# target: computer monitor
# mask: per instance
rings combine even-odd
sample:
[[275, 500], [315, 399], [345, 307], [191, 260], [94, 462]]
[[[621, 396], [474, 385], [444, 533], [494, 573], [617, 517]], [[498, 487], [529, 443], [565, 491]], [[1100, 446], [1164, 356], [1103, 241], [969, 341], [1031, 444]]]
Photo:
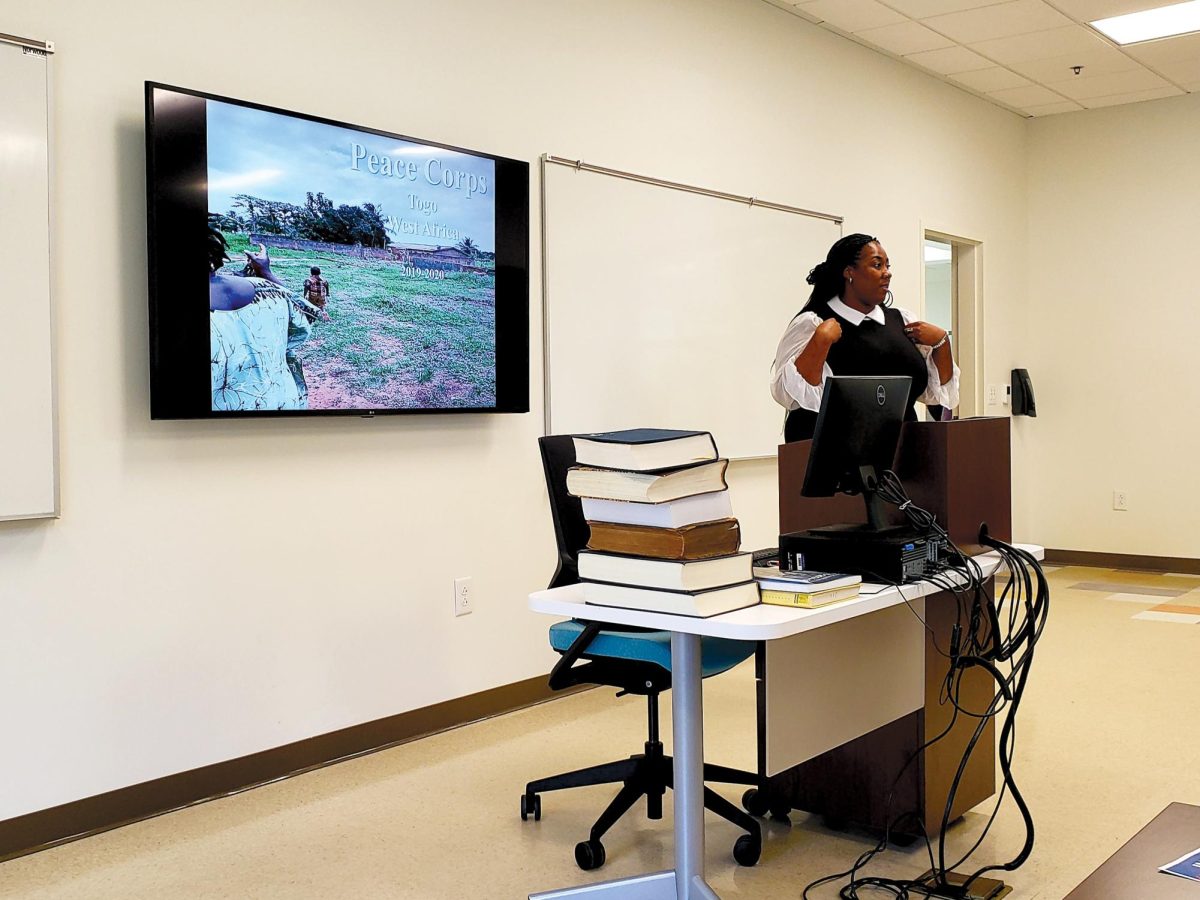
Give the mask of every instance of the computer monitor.
[[887, 528], [883, 513], [885, 504], [874, 494], [880, 473], [893, 467], [911, 387], [911, 378], [907, 376], [831, 376], [826, 379], [801, 494], [810, 497], [827, 497], [837, 493], [862, 494], [867, 508], [867, 524], [856, 528], [863, 531], [878, 532]]

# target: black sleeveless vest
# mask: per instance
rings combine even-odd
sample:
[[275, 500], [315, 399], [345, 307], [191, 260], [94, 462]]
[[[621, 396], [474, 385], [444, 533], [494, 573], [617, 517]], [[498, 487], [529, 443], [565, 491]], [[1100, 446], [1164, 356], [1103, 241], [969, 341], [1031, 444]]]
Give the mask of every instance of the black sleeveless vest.
[[[880, 325], [867, 317], [858, 325], [854, 325], [832, 311], [826, 303], [813, 304], [810, 309], [824, 320], [835, 317], [842, 329], [842, 337], [830, 349], [826, 361], [834, 375], [911, 376], [912, 382], [905, 417], [906, 421], [917, 421], [914, 402], [927, 389], [928, 371], [924, 357], [905, 334], [903, 317], [897, 309], [883, 307], [885, 325]], [[811, 439], [818, 414], [802, 407], [789, 412], [785, 425], [785, 442]]]

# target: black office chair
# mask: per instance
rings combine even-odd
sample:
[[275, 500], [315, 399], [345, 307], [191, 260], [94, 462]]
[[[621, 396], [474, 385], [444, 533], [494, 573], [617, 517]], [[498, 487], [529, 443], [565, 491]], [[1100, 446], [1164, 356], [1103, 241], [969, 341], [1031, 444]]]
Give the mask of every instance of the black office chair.
[[[563, 655], [550, 674], [550, 687], [556, 691], [583, 683], [619, 687], [618, 697], [628, 692], [648, 697], [648, 735], [643, 754], [529, 782], [521, 799], [521, 819], [541, 819], [541, 793], [586, 785], [617, 783], [624, 785], [593, 825], [588, 840], [578, 843], [575, 849], [576, 864], [586, 871], [603, 866], [606, 854], [600, 838], [644, 795], [649, 819], [661, 819], [664, 790], [673, 786], [672, 758], [664, 754], [659, 735], [659, 694], [670, 687], [670, 633], [572, 620], [554, 624], [550, 630], [551, 645]], [[566, 473], [576, 460], [572, 436], [547, 436], [539, 439], [559, 553], [558, 567], [549, 588], [578, 583], [577, 553], [587, 544], [589, 533], [580, 501], [566, 492]], [[735, 841], [733, 856], [742, 866], [754, 866], [761, 853], [761, 832], [755, 819], [705, 785], [704, 806], [748, 832]], [[754, 653], [754, 643], [712, 638], [702, 639], [702, 673], [704, 677], [730, 669]], [[753, 773], [704, 763], [704, 781], [759, 785], [760, 779]]]

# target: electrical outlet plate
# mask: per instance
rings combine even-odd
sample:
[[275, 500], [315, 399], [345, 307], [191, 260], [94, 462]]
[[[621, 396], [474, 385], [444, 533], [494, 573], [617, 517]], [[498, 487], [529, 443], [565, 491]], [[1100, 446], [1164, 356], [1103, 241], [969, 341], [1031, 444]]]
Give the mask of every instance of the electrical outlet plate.
[[1127, 492], [1120, 490], [1114, 490], [1113, 495], [1113, 509], [1120, 511], [1128, 511], [1128, 499]]
[[987, 403], [991, 405], [996, 405], [999, 401], [999, 395], [998, 386], [994, 384], [989, 384], [987, 390]]
[[459, 577], [454, 580], [454, 613], [456, 617], [470, 614], [472, 610], [471, 583], [472, 579], [468, 577]]

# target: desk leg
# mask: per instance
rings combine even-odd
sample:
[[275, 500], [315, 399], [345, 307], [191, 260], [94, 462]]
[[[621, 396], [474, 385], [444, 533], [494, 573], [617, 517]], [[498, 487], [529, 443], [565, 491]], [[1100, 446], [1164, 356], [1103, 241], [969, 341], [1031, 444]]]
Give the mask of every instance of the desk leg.
[[699, 635], [672, 632], [672, 673], [675, 863], [677, 900], [719, 900], [704, 880], [703, 725], [701, 666], [701, 644]]
[[623, 900], [720, 900], [703, 878], [704, 853], [703, 734], [700, 637], [696, 635], [672, 633], [672, 685], [675, 870], [528, 895], [530, 900], [597, 900], [611, 898]]

